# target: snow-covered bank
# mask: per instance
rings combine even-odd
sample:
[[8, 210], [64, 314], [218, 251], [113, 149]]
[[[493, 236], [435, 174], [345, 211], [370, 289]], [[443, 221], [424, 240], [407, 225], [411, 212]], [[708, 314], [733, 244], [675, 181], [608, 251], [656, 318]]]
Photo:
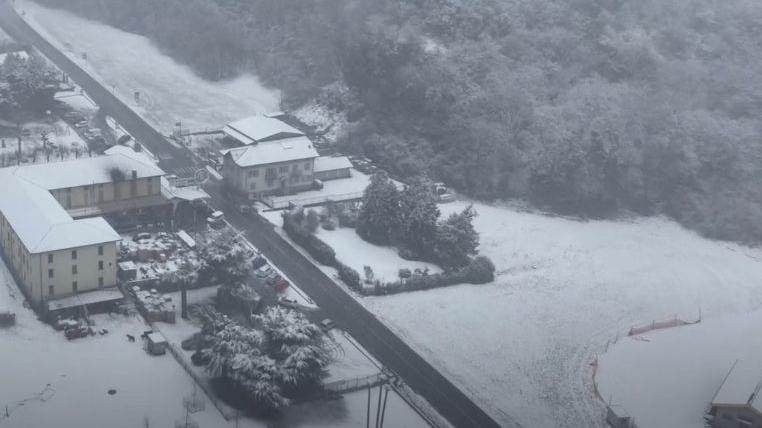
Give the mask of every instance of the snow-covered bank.
[[[278, 91], [263, 86], [254, 75], [245, 75], [233, 80], [222, 82], [213, 82], [200, 78], [188, 67], [177, 63], [163, 53], [145, 37], [119, 30], [113, 27], [79, 17], [66, 11], [44, 7], [30, 1], [17, 0], [18, 9], [26, 12], [25, 19], [41, 31], [49, 40], [57, 45], [81, 66], [162, 132], [169, 133], [181, 121], [183, 129], [195, 131], [209, 129], [219, 129], [226, 123], [244, 116], [278, 110], [280, 96]], [[140, 92], [137, 100], [134, 92]]]
[[[696, 319], [700, 307], [704, 319], [750, 310], [762, 302], [762, 288], [756, 284], [762, 275], [762, 251], [705, 239], [661, 218], [640, 218], [627, 221], [578, 221], [518, 211], [508, 207], [474, 203], [479, 214], [474, 223], [481, 236], [481, 253], [493, 259], [497, 268], [495, 283], [483, 285], [464, 285], [360, 300], [506, 425], [513, 419], [528, 427], [561, 427], [602, 426], [602, 407], [593, 395], [590, 363], [603, 351], [607, 341], [627, 331], [632, 326], [677, 315], [686, 319]], [[465, 201], [440, 206], [444, 214], [465, 208]]]

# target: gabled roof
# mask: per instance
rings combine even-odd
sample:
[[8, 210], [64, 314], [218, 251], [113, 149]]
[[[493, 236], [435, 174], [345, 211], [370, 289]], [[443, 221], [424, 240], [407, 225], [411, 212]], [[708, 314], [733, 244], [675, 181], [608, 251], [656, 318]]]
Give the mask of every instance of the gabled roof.
[[0, 210], [22, 242], [30, 253], [40, 253], [110, 242], [119, 241], [121, 238], [103, 218], [93, 218], [74, 220], [48, 191], [14, 174], [19, 168], [0, 169], [0, 188], [4, 189], [0, 196]]
[[261, 116], [252, 116], [230, 123], [223, 128], [224, 133], [240, 142], [241, 144], [248, 145], [258, 142], [269, 141], [279, 139], [290, 138], [304, 135], [301, 131], [273, 117]]
[[758, 412], [762, 413], [762, 398], [760, 394], [762, 386], [762, 360], [758, 361], [753, 361], [743, 360], [735, 363], [712, 401], [712, 406], [726, 406], [733, 407], [748, 406], [754, 409]]
[[111, 170], [115, 168], [121, 170], [127, 179], [131, 178], [132, 170], [137, 173], [138, 178], [143, 178], [161, 176], [165, 174], [160, 168], [151, 162], [144, 156], [125, 147], [124, 150], [117, 150], [109, 155], [40, 164], [29, 165], [11, 168], [16, 176], [24, 179], [44, 189], [51, 190], [112, 182]]
[[343, 169], [352, 168], [353, 166], [351, 162], [348, 157], [344, 156], [322, 156], [315, 159], [314, 172], [320, 172]]
[[307, 137], [302, 136], [274, 141], [263, 142], [243, 147], [231, 149], [224, 152], [226, 156], [230, 156], [238, 166], [245, 167], [270, 164], [291, 161], [316, 158], [318, 154], [311, 142]]

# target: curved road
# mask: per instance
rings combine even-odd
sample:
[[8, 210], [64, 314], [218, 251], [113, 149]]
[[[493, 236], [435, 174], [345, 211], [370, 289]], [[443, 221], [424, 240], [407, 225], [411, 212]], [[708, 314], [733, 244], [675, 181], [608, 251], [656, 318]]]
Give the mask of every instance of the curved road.
[[[428, 400], [431, 405], [454, 426], [467, 428], [478, 427], [490, 428], [500, 426], [467, 396], [427, 362], [351, 296], [278, 235], [267, 221], [257, 216], [245, 217], [238, 214], [235, 206], [221, 196], [220, 192], [209, 189], [215, 205], [224, 209], [228, 215], [228, 220], [240, 230], [245, 230], [247, 238], [292, 280], [308, 293], [315, 302], [377, 359], [403, 379], [407, 385]], [[100, 107], [119, 122], [138, 140], [147, 146], [160, 160], [160, 166], [168, 172], [187, 168], [194, 165], [193, 155], [187, 150], [174, 146], [132, 110], [85, 72], [75, 63], [49, 43], [21, 19], [6, 0], [0, 0], [0, 26], [20, 42], [32, 44], [82, 87]]]

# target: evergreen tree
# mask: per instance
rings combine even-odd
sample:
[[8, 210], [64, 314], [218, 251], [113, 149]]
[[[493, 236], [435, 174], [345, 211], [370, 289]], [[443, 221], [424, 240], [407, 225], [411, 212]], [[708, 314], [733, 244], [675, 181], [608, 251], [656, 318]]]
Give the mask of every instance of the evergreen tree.
[[460, 213], [453, 213], [443, 222], [438, 226], [435, 250], [435, 255], [439, 262], [447, 266], [451, 266], [456, 267], [468, 265], [471, 256], [477, 254], [477, 248], [479, 244], [479, 236], [473, 226], [473, 218], [477, 215], [472, 206], [469, 206]]
[[365, 191], [357, 222], [357, 233], [364, 239], [370, 242], [381, 244], [388, 244], [393, 242], [401, 223], [400, 212], [400, 194], [395, 185], [385, 173], [378, 173], [371, 178], [371, 182]]
[[419, 257], [430, 256], [436, 240], [437, 228], [437, 221], [440, 215], [436, 199], [430, 182], [421, 178], [417, 178], [400, 194], [400, 208], [401, 226], [397, 233], [397, 239], [399, 243]]

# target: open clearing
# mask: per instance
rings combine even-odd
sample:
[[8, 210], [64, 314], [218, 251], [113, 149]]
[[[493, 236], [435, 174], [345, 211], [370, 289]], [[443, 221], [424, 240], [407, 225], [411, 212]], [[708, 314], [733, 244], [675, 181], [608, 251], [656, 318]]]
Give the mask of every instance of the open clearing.
[[[747, 311], [762, 303], [762, 288], [757, 285], [762, 274], [762, 251], [705, 239], [665, 219], [639, 218], [626, 221], [578, 221], [518, 211], [509, 207], [473, 204], [479, 214], [474, 224], [481, 233], [481, 253], [491, 257], [497, 266], [496, 282], [485, 285], [461, 285], [440, 289], [361, 299], [366, 305], [503, 423], [516, 420], [526, 427], [576, 427], [602, 426], [603, 407], [593, 396], [590, 363], [604, 351], [607, 341], [625, 333], [631, 326], [666, 318], [696, 319], [700, 307], [704, 320], [727, 314]], [[443, 215], [466, 207], [465, 201], [440, 206]]]

